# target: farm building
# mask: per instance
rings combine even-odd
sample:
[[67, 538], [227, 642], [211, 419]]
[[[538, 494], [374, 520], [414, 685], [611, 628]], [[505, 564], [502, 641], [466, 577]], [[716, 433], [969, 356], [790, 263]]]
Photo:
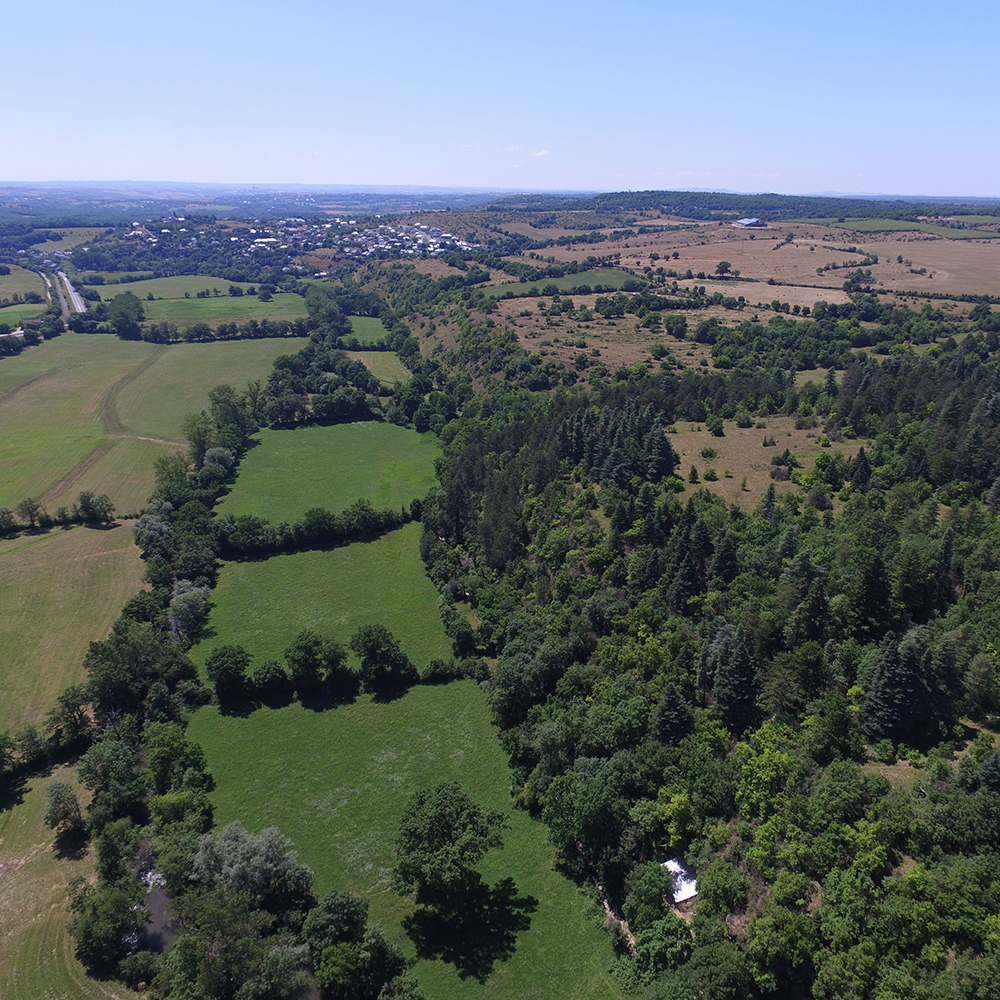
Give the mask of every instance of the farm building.
[[735, 222], [734, 225], [743, 228], [767, 228], [767, 223], [758, 218], [743, 218]]

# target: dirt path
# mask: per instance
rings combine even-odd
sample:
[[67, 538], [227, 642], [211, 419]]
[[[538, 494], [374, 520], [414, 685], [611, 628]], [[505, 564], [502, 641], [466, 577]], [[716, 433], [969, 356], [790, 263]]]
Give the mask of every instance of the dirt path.
[[64, 364], [24, 379], [8, 386], [0, 391], [0, 405], [4, 404], [23, 390], [29, 387], [40, 380], [47, 378], [66, 369], [68, 366]]
[[80, 462], [50, 490], [45, 493], [41, 499], [43, 504], [47, 504], [73, 487], [88, 471], [93, 465], [107, 454], [118, 442], [119, 438], [114, 440], [106, 441], [101, 444], [90, 453]]
[[106, 432], [111, 435], [127, 435], [129, 430], [121, 421], [117, 409], [117, 402], [120, 392], [150, 367], [157, 362], [168, 349], [166, 345], [158, 345], [147, 358], [118, 378], [107, 390], [101, 399], [99, 406], [100, 417]]

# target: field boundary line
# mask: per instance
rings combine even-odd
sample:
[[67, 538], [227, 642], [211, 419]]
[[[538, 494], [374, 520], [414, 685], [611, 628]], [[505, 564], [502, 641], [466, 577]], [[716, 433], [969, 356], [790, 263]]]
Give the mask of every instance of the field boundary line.
[[149, 356], [134, 367], [122, 375], [110, 386], [102, 397], [99, 406], [99, 414], [106, 433], [116, 435], [125, 435], [130, 430], [121, 421], [117, 411], [117, 399], [120, 392], [160, 359], [167, 350], [167, 345], [159, 345]]

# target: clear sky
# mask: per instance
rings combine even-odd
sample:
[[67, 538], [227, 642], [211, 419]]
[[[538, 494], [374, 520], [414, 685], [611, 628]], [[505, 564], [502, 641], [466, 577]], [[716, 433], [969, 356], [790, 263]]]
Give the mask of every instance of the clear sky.
[[693, 188], [804, 193], [820, 191], [1000, 196], [1000, 5], [995, 0], [820, 2], [813, 0], [618, 0], [506, 0], [487, 4], [473, 0], [303, 0], [287, 5], [257, 0], [50, 0], [37, 4], [0, 0], [5, 85], [0, 103], [0, 180], [152, 180], [594, 190]]

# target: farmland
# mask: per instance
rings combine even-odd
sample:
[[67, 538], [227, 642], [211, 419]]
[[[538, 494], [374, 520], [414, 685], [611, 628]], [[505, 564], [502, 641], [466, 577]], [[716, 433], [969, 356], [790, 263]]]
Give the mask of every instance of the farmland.
[[40, 722], [64, 687], [84, 680], [82, 663], [89, 641], [106, 636], [123, 603], [141, 588], [142, 566], [128, 522], [108, 529], [77, 527], [37, 536], [22, 536], [0, 542], [0, 605], [5, 610], [0, 619], [0, 647], [5, 651], [0, 663], [0, 687], [5, 695], [0, 700], [0, 730]]
[[511, 777], [479, 690], [471, 680], [417, 688], [395, 701], [380, 705], [366, 698], [321, 714], [294, 705], [281, 710], [261, 709], [246, 718], [223, 717], [213, 708], [198, 711], [189, 730], [204, 748], [219, 789], [213, 796], [218, 823], [239, 819], [253, 831], [277, 823], [293, 841], [301, 859], [314, 868], [319, 893], [337, 885], [372, 898], [372, 914], [412, 956], [413, 949], [399, 925], [413, 906], [388, 890], [392, 843], [409, 792], [443, 781], [457, 780], [481, 806], [500, 810], [510, 822], [503, 850], [489, 854], [482, 867], [489, 882], [512, 876], [520, 893], [539, 900], [528, 929], [518, 934], [515, 955], [483, 983], [460, 979], [452, 965], [424, 959], [414, 969], [428, 995], [443, 1000], [470, 998], [517, 1000], [527, 996], [577, 998], [616, 997], [618, 992], [607, 974], [603, 935], [581, 891], [554, 870], [555, 855], [540, 824], [512, 808], [507, 791]]
[[65, 927], [69, 916], [66, 886], [73, 877], [86, 877], [94, 871], [91, 852], [62, 854], [55, 849], [53, 832], [44, 825], [45, 788], [54, 780], [74, 782], [74, 768], [61, 766], [50, 774], [29, 779], [18, 801], [0, 811], [0, 995], [6, 1000], [38, 1000], [42, 998], [72, 998], [76, 1000], [138, 1000], [138, 995], [118, 983], [91, 978], [74, 956], [74, 944]]
[[374, 317], [358, 316], [350, 316], [353, 334], [361, 344], [373, 344], [387, 337], [387, 332], [380, 319]]
[[12, 506], [26, 496], [43, 497], [50, 508], [69, 501], [82, 489], [94, 489], [98, 481], [121, 511], [141, 506], [152, 487], [152, 458], [184, 444], [179, 428], [185, 413], [204, 406], [209, 388], [221, 382], [245, 383], [248, 379], [265, 377], [274, 357], [289, 350], [285, 341], [267, 340], [164, 347], [106, 337], [67, 334], [0, 363], [0, 417], [5, 431], [0, 443], [0, 463], [6, 472], [0, 490], [0, 506]]
[[0, 299], [9, 298], [15, 294], [24, 295], [34, 292], [45, 297], [45, 283], [38, 273], [15, 265], [10, 265], [11, 275], [0, 275]]
[[307, 312], [304, 300], [298, 294], [278, 293], [267, 303], [256, 296], [195, 298], [186, 299], [182, 297], [158, 299], [142, 303], [148, 320], [155, 322], [170, 321], [182, 327], [199, 322], [217, 323], [224, 322], [243, 322], [250, 319], [288, 320], [305, 317]]
[[[338, 512], [358, 498], [367, 498], [376, 508], [407, 506], [414, 498], [423, 496], [434, 483], [433, 460], [439, 449], [434, 435], [422, 434], [387, 423], [366, 422], [322, 427], [316, 426], [287, 430], [262, 430], [241, 465], [235, 487], [219, 506], [220, 513], [253, 513], [277, 522], [301, 517], [309, 508], [321, 506]], [[294, 494], [289, 497], [289, 484], [295, 482]]]
[[362, 362], [374, 376], [388, 386], [396, 382], [405, 382], [411, 377], [409, 372], [402, 364], [395, 353], [384, 351], [358, 351], [349, 353], [349, 357]]
[[345, 645], [359, 626], [381, 622], [392, 631], [415, 664], [422, 668], [433, 659], [450, 655], [450, 645], [444, 635], [437, 611], [437, 595], [425, 572], [418, 555], [419, 524], [412, 523], [378, 539], [326, 551], [311, 551], [275, 556], [265, 560], [227, 563], [221, 572], [205, 637], [193, 648], [191, 656], [200, 664], [217, 645], [236, 642], [244, 646], [258, 661], [283, 658], [284, 649], [299, 631], [309, 628], [332, 636]]

